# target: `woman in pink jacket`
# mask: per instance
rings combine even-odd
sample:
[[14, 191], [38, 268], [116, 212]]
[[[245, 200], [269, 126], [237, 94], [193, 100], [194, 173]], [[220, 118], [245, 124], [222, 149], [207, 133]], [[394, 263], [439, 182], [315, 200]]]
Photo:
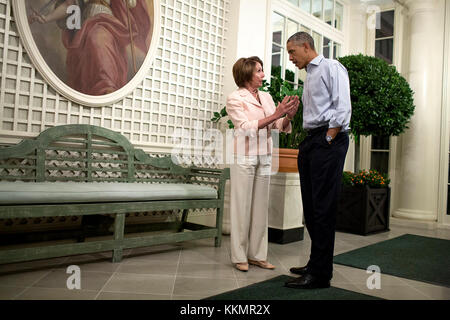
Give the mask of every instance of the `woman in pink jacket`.
[[234, 163], [230, 167], [231, 175], [230, 218], [231, 228], [231, 261], [239, 271], [248, 271], [249, 263], [266, 269], [276, 268], [271, 263], [267, 262], [268, 240], [268, 213], [269, 191], [272, 157], [272, 143], [271, 130], [275, 129], [289, 133], [291, 129], [290, 123], [298, 109], [300, 99], [296, 96], [286, 96], [280, 104], [276, 107], [270, 94], [258, 90], [264, 80], [263, 63], [258, 57], [240, 58], [233, 66], [233, 74], [235, 82], [239, 88], [228, 96], [226, 107], [227, 112], [235, 127]]

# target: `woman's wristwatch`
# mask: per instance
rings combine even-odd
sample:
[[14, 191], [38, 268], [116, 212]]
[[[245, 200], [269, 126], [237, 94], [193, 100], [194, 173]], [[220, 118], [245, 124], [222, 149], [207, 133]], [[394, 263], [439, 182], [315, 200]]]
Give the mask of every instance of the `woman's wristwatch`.
[[294, 118], [290, 118], [289, 115], [286, 115], [286, 118], [290, 121], [294, 120], [292, 119]]

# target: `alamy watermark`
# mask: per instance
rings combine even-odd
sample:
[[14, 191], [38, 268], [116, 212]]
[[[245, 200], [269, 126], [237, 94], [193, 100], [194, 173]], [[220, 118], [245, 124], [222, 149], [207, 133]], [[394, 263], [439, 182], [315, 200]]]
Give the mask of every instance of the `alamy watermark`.
[[279, 147], [279, 131], [275, 129], [269, 131], [252, 129], [248, 130], [238, 129], [227, 129], [224, 133], [217, 129], [203, 129], [199, 128], [191, 130], [178, 128], [174, 133], [169, 142], [175, 145], [171, 152], [171, 158], [174, 163], [180, 165], [195, 165], [199, 166], [216, 165], [246, 164], [250, 158], [265, 161], [267, 155], [271, 155], [271, 174], [278, 173], [279, 163], [278, 154], [273, 152]]
[[68, 278], [66, 282], [66, 285], [69, 290], [71, 290], [75, 289], [80, 290], [81, 288], [81, 270], [79, 266], [75, 265], [71, 265], [67, 268], [66, 272], [67, 274], [71, 274]]
[[381, 270], [379, 266], [375, 265], [372, 265], [367, 268], [366, 273], [371, 274], [368, 278], [366, 282], [367, 288], [370, 290], [377, 289], [381, 289]]
[[81, 8], [77, 5], [71, 5], [67, 8], [66, 13], [69, 15], [66, 20], [66, 25], [69, 30], [73, 30], [77, 29], [77, 30], [81, 29]]

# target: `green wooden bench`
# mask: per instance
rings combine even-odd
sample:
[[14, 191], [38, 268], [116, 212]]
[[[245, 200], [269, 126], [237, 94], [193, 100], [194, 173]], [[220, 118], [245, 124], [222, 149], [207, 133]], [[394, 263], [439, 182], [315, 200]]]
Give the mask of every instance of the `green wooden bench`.
[[[47, 245], [14, 249], [0, 247], [0, 264], [97, 252], [112, 251], [114, 263], [121, 261], [124, 249], [205, 238], [215, 238], [215, 246], [221, 245], [225, 182], [229, 177], [229, 169], [216, 169], [193, 167], [184, 168], [173, 163], [170, 156], [151, 156], [136, 148], [121, 134], [101, 127], [88, 125], [65, 125], [47, 129], [34, 139], [25, 140], [14, 146], [0, 148], [0, 219], [47, 217], [109, 215], [113, 217], [113, 235], [108, 240], [94, 241], [80, 241], [67, 244]], [[156, 223], [154, 230], [165, 231], [148, 233], [134, 237], [125, 232], [125, 217], [127, 213], [135, 212], [168, 211], [178, 211], [182, 215], [177, 221], [168, 223]], [[214, 227], [187, 222], [188, 214], [191, 209], [216, 209], [216, 223]]]

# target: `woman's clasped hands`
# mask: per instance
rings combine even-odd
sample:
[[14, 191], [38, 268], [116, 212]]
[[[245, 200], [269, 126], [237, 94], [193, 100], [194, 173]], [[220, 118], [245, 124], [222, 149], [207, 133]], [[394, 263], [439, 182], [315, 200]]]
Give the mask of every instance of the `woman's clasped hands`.
[[279, 119], [285, 115], [286, 115], [291, 119], [294, 117], [298, 110], [299, 104], [299, 97], [297, 96], [285, 96], [283, 100], [279, 103], [276, 109], [275, 114]]

